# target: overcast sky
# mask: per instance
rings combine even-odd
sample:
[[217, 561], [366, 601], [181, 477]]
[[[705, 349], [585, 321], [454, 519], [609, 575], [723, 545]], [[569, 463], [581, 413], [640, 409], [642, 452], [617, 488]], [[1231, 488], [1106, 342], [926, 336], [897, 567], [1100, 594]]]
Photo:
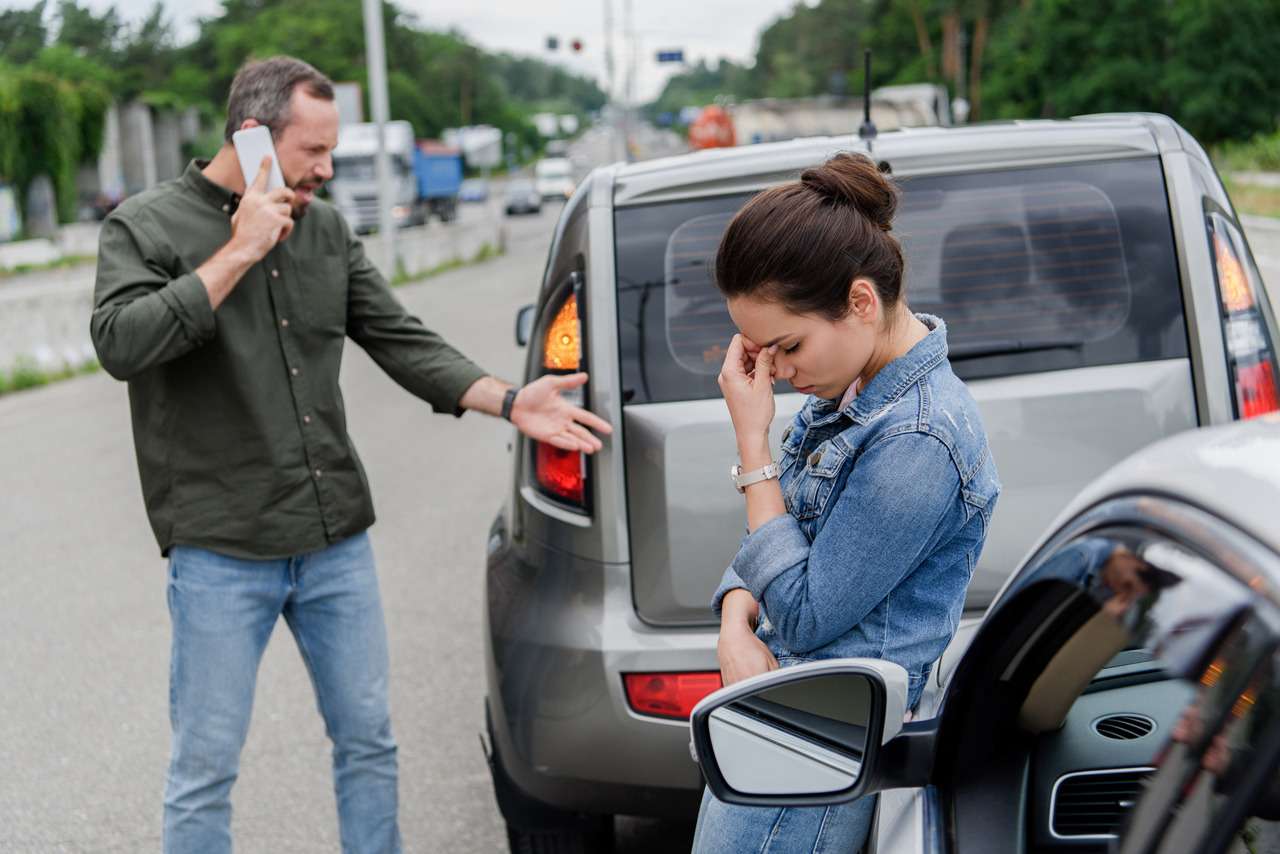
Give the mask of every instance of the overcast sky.
[[[472, 0], [399, 0], [400, 7], [415, 15], [429, 29], [457, 29], [485, 48], [554, 59], [573, 70], [596, 77], [605, 86], [605, 0], [499, 0], [483, 4]], [[793, 0], [632, 0], [633, 24], [639, 46], [636, 91], [639, 100], [652, 100], [675, 67], [657, 65], [653, 56], [659, 48], [684, 48], [686, 60], [729, 58], [742, 62], [753, 58], [759, 31], [797, 3]], [[221, 8], [220, 0], [162, 0], [173, 20], [180, 40], [193, 37], [199, 17], [216, 15]], [[81, 0], [99, 12], [113, 5], [131, 22], [147, 15], [156, 0]], [[622, 37], [624, 0], [608, 0], [614, 10], [615, 56], [619, 87], [623, 85], [626, 54]], [[559, 35], [563, 47], [557, 54], [548, 54], [543, 47], [547, 35]], [[568, 55], [564, 45], [574, 37], [581, 38], [585, 48], [580, 56]], [[29, 8], [34, 0], [0, 0], [0, 8]]]

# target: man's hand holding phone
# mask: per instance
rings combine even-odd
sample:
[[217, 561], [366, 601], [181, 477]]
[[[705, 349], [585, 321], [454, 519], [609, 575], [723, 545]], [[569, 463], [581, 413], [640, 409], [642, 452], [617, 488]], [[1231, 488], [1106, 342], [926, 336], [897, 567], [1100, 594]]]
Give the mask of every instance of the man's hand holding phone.
[[264, 156], [257, 174], [252, 184], [248, 186], [231, 221], [232, 233], [231, 242], [244, 251], [253, 264], [259, 261], [278, 243], [286, 239], [293, 229], [292, 206], [294, 192], [286, 186], [271, 190], [266, 190], [271, 160], [271, 156]]
[[265, 155], [254, 181], [248, 185], [235, 214], [231, 218], [232, 239], [195, 271], [207, 291], [211, 307], [216, 310], [234, 289], [249, 268], [258, 263], [275, 246], [289, 236], [294, 226], [292, 211], [293, 191], [285, 186], [267, 191], [267, 186], [272, 157]]

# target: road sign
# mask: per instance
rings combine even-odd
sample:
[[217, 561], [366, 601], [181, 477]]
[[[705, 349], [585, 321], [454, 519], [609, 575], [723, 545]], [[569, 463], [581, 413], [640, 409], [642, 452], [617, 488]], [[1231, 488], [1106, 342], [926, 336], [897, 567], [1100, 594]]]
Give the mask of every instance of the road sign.
[[683, 49], [671, 49], [669, 50], [661, 50], [657, 52], [657, 62], [660, 63], [684, 63]]

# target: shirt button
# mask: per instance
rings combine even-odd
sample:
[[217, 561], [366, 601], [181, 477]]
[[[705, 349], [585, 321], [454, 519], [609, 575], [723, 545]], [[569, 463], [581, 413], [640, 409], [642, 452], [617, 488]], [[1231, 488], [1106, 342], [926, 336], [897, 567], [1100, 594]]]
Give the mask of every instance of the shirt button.
[[309, 415], [305, 415], [304, 414], [303, 419], [304, 424], [310, 424], [311, 422], [311, 416]]
[[289, 322], [287, 318], [281, 318], [280, 323], [281, 327], [286, 328], [289, 326]]
[[822, 450], [816, 450], [809, 456], [808, 461], [811, 466], [817, 466], [821, 460], [823, 455]]
[[278, 269], [272, 269], [271, 271], [271, 275], [274, 279], [279, 277], [279, 273]]
[[230, 205], [228, 204], [223, 204], [221, 209], [225, 212], [229, 212], [230, 210]]
[[322, 474], [322, 469], [318, 468], [314, 470], [314, 475], [317, 479], [321, 478]]
[[297, 367], [294, 367], [290, 369], [291, 376], [295, 376], [295, 377], [299, 375], [300, 371]]

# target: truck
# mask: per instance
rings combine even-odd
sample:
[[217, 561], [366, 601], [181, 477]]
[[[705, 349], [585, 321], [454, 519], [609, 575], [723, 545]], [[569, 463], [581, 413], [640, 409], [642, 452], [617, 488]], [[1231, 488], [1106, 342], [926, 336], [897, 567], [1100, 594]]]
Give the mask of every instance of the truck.
[[[431, 213], [446, 222], [455, 219], [457, 195], [462, 179], [462, 162], [460, 152], [436, 142], [415, 140], [412, 125], [406, 121], [396, 120], [385, 124], [385, 146], [390, 160], [394, 221], [398, 227], [424, 225]], [[376, 123], [351, 123], [340, 127], [338, 144], [333, 151], [334, 175], [328, 186], [330, 197], [356, 233], [366, 233], [376, 230], [379, 224], [377, 175], [375, 160], [378, 143]]]

